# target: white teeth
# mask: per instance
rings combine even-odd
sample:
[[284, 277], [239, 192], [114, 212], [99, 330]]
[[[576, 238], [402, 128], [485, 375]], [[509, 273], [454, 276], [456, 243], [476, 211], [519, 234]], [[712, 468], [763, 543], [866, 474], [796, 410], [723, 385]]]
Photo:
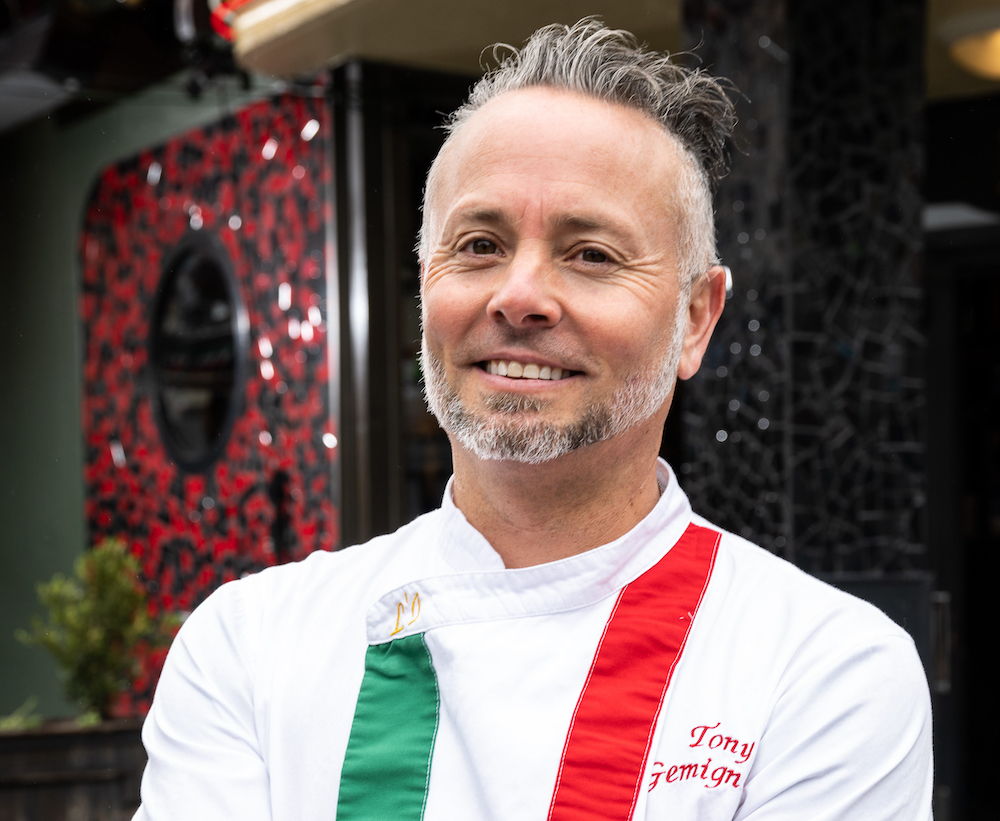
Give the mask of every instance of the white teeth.
[[523, 364], [517, 361], [489, 360], [486, 370], [491, 374], [515, 378], [536, 379], [557, 381], [568, 376], [572, 373], [559, 367], [539, 366], [533, 363]]

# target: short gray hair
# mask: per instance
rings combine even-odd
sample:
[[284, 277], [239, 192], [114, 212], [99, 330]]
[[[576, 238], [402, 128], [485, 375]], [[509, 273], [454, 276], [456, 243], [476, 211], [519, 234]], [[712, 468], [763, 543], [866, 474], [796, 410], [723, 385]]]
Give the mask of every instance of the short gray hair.
[[[520, 50], [505, 44], [494, 45], [492, 52], [499, 64], [475, 84], [467, 101], [450, 116], [445, 127], [450, 137], [490, 100], [510, 91], [540, 86], [568, 90], [637, 110], [655, 120], [676, 141], [686, 162], [681, 165], [678, 195], [680, 263], [689, 276], [680, 280], [685, 289], [717, 261], [712, 196], [716, 185], [728, 170], [726, 146], [736, 121], [728, 85], [698, 69], [689, 69], [672, 63], [670, 55], [646, 50], [629, 31], [610, 29], [594, 18], [585, 18], [574, 25], [550, 25], [537, 30]], [[422, 259], [427, 255], [426, 212], [419, 245]], [[437, 160], [427, 178], [429, 191]]]

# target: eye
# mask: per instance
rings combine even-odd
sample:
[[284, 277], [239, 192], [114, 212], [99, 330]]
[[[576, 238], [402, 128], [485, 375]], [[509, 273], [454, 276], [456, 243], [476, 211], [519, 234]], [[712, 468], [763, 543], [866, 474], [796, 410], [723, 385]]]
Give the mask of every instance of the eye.
[[490, 255], [498, 253], [497, 245], [492, 240], [481, 238], [472, 241], [467, 247], [471, 253], [478, 255]]
[[603, 264], [610, 261], [609, 255], [595, 248], [588, 248], [580, 251], [580, 259], [584, 262], [591, 264]]

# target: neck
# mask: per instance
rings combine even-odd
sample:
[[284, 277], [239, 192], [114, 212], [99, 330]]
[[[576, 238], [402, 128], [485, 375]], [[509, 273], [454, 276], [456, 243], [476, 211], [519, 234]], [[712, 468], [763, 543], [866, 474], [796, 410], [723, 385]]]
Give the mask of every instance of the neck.
[[454, 501], [470, 523], [490, 542], [508, 568], [531, 566], [581, 553], [616, 539], [628, 532], [652, 510], [659, 498], [655, 467], [663, 420], [655, 418], [611, 440], [592, 445], [537, 466], [509, 461], [481, 460], [453, 443], [455, 476]]

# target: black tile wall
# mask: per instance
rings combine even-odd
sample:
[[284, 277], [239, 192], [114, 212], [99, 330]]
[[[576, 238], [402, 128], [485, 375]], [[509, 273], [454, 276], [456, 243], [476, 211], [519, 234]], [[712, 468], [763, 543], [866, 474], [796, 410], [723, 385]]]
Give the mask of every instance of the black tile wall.
[[922, 566], [925, 500], [920, 262], [922, 50], [923, 3], [884, 0], [790, 0], [786, 3], [739, 0], [690, 0], [684, 4], [687, 43], [711, 72], [729, 77], [739, 88], [739, 124], [731, 171], [716, 197], [721, 257], [734, 270], [733, 294], [702, 371], [685, 388], [682, 404], [684, 453], [680, 477], [698, 511], [812, 571], [903, 571]]

